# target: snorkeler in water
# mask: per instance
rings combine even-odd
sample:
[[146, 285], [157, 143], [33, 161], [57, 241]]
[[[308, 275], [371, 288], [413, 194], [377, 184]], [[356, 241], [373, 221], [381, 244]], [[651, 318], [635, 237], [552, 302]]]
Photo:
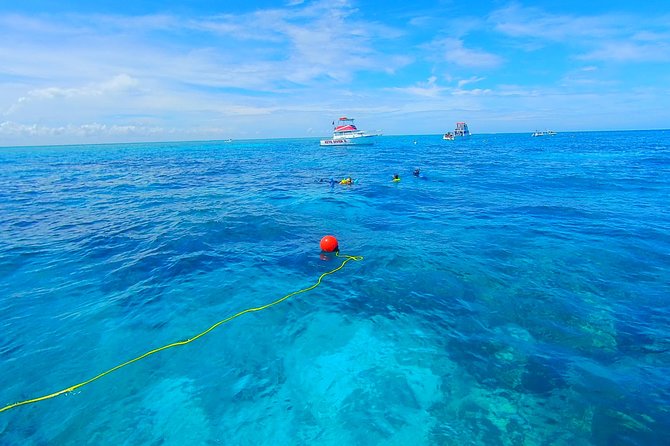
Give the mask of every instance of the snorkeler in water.
[[413, 176], [416, 178], [423, 180], [428, 180], [428, 178], [422, 173], [421, 172], [419, 168], [416, 168], [413, 172]]

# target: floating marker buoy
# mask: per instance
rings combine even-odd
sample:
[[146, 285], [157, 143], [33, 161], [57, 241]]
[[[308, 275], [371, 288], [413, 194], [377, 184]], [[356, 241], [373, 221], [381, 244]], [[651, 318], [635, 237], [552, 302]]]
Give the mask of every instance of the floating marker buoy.
[[322, 251], [329, 252], [333, 252], [338, 250], [338, 243], [337, 239], [333, 236], [329, 235], [325, 235], [321, 240], [320, 243], [320, 247]]

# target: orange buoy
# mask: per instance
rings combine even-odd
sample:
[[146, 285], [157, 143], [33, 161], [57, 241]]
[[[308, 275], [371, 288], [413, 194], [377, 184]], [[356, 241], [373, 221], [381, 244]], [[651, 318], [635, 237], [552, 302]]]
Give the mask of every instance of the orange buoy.
[[320, 243], [320, 247], [322, 251], [329, 252], [333, 252], [338, 250], [338, 243], [337, 239], [333, 236], [329, 235], [325, 235], [321, 240]]

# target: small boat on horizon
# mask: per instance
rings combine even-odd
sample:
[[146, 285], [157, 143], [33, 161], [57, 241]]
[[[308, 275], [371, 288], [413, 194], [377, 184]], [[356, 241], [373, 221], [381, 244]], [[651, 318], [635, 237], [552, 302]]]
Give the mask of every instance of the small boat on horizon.
[[454, 136], [457, 137], [468, 137], [471, 135], [468, 127], [467, 123], [463, 122], [457, 122], [456, 124], [456, 128], [454, 132]]
[[354, 124], [354, 118], [340, 117], [337, 122], [333, 121], [333, 137], [329, 139], [320, 140], [320, 146], [338, 146], [361, 145], [372, 145], [374, 142], [374, 137], [382, 135], [379, 133], [368, 133], [358, 129]]
[[552, 130], [538, 131], [536, 130], [532, 135], [533, 137], [548, 136], [553, 136], [557, 134], [558, 133]]
[[452, 132], [448, 132], [443, 135], [443, 140], [455, 140], [456, 137], [467, 137], [471, 136], [467, 123], [463, 122], [457, 122], [456, 127], [453, 133]]

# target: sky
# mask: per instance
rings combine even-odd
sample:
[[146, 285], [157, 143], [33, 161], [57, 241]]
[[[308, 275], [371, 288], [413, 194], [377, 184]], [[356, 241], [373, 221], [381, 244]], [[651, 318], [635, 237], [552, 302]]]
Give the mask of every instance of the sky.
[[321, 137], [332, 135], [332, 121], [341, 116], [354, 117], [358, 128], [390, 135], [440, 134], [454, 129], [456, 121], [467, 121], [472, 133], [514, 133], [550, 129], [561, 132], [599, 130], [670, 129], [670, 1], [571, 0], [499, 1], [348, 0], [224, 1], [167, 0], [99, 1], [0, 0], [0, 146], [159, 141]]

